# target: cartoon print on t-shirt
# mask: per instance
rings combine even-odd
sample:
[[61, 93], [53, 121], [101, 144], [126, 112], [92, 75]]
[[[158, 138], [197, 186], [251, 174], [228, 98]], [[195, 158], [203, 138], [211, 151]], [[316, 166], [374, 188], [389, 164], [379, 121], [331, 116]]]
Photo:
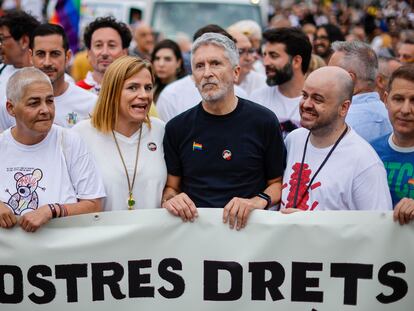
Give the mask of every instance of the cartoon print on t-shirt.
[[[289, 193], [287, 198], [287, 202], [281, 202], [282, 206], [285, 206], [285, 208], [292, 208], [294, 204], [294, 199], [296, 192], [297, 187], [299, 187], [298, 191], [297, 198], [296, 208], [303, 210], [314, 210], [319, 203], [318, 201], [313, 202], [310, 208], [308, 204], [309, 196], [309, 190], [313, 190], [321, 186], [321, 182], [317, 182], [311, 185], [307, 192], [308, 184], [310, 181], [310, 176], [312, 172], [308, 164], [304, 163], [301, 176], [300, 184], [298, 184], [299, 173], [301, 165], [301, 163], [296, 163], [292, 166], [293, 172], [290, 177], [289, 185], [290, 185]], [[282, 190], [288, 186], [286, 182], [282, 186]]]
[[37, 209], [39, 201], [37, 191], [36, 193], [37, 188], [44, 190], [46, 189], [41, 187], [37, 183], [42, 179], [43, 175], [41, 169], [36, 169], [31, 173], [25, 175], [21, 172], [18, 172], [13, 176], [16, 181], [16, 188], [17, 192], [12, 195], [8, 189], [5, 191], [10, 194], [10, 198], [7, 203], [13, 210], [16, 215], [22, 215], [27, 212]]
[[69, 112], [66, 118], [67, 125], [70, 127], [75, 126], [73, 125], [77, 124], [78, 120], [78, 116], [76, 112], [71, 112], [70, 114]]

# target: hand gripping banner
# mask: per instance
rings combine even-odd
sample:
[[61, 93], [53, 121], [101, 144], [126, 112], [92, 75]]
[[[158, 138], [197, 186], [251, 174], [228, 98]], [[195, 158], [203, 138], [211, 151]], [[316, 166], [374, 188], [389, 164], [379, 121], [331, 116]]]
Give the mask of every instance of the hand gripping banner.
[[73, 310], [126, 311], [131, 310], [178, 311], [193, 310], [236, 311], [253, 310], [268, 311], [341, 310], [376, 311], [389, 310], [414, 311], [414, 223], [403, 226], [393, 222], [391, 213], [357, 212], [303, 212], [287, 215], [269, 211], [256, 211], [251, 214], [247, 227], [241, 231], [231, 230], [222, 222], [222, 209], [200, 209], [198, 219], [192, 223], [186, 223], [162, 210], [151, 210], [99, 213], [53, 220], [35, 233], [27, 233], [18, 227], [8, 230], [0, 228], [0, 311], [26, 310], [59, 311]]

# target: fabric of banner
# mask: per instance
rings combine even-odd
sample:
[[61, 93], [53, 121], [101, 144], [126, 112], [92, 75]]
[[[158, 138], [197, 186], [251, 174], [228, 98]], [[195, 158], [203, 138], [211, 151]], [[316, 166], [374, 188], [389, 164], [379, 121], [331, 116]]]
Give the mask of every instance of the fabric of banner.
[[267, 211], [256, 211], [251, 214], [247, 227], [241, 231], [231, 230], [222, 221], [222, 209], [200, 209], [198, 218], [192, 223], [186, 223], [162, 210], [150, 210], [101, 213], [55, 219], [35, 233], [26, 233], [17, 226], [11, 230], [0, 229], [0, 311], [26, 310], [58, 311], [75, 310], [120, 310], [183, 311], [190, 310], [239, 311], [250, 310], [271, 311], [351, 310], [374, 311], [391, 310], [414, 311], [414, 223], [402, 226], [392, 221], [392, 213], [356, 212], [300, 212], [288, 215]]

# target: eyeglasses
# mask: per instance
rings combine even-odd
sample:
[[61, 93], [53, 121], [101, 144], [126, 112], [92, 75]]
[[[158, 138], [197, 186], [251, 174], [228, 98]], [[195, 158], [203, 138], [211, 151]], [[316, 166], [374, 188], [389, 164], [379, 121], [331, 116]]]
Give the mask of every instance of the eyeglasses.
[[414, 57], [408, 54], [402, 54], [398, 56], [400, 57], [399, 58], [400, 62], [405, 64], [412, 63], [414, 62]]
[[0, 36], [0, 45], [3, 44], [4, 41], [10, 38], [12, 38], [12, 35], [7, 35], [9, 36]]
[[256, 51], [256, 49], [252, 48], [248, 48], [250, 49], [238, 49], [239, 55], [247, 54], [251, 54], [250, 55], [255, 53]]

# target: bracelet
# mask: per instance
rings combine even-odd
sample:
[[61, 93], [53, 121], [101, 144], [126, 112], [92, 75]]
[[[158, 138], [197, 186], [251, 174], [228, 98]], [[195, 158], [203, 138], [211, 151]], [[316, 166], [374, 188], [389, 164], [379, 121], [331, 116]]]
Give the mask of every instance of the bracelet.
[[55, 203], [54, 205], [57, 205], [59, 208], [59, 217], [58, 215], [59, 218], [64, 216], [63, 213], [64, 213], [62, 207], [59, 203]]
[[270, 207], [272, 202], [271, 197], [267, 194], [263, 192], [261, 192], [256, 195], [257, 196], [262, 199], [266, 200], [267, 204], [264, 208], [264, 210], [266, 210]]
[[68, 212], [66, 208], [63, 204], [55, 203], [59, 208], [60, 209], [60, 213], [59, 217], [66, 217], [68, 214]]
[[52, 204], [48, 204], [50, 210], [52, 214], [52, 218], [56, 218], [57, 216], [57, 212], [55, 206]]
[[64, 217], [68, 216], [68, 212], [67, 208], [63, 205], [61, 205], [64, 211]]

